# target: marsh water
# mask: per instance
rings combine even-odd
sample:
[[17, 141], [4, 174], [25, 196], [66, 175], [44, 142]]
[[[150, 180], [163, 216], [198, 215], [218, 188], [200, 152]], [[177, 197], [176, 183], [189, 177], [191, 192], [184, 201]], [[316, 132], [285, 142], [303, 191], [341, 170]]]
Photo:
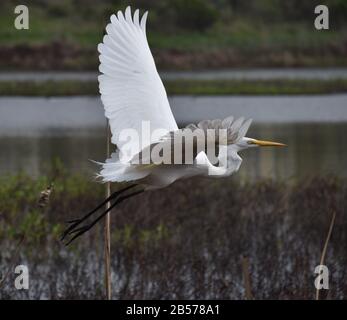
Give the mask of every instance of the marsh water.
[[[214, 180], [212, 188], [205, 180], [191, 179], [161, 190], [143, 194], [138, 202], [129, 201], [115, 211], [112, 220], [112, 290], [114, 299], [175, 299], [179, 298], [196, 299], [244, 299], [243, 279], [239, 260], [241, 256], [250, 257], [252, 289], [256, 299], [312, 299], [315, 292], [312, 278], [314, 267], [318, 263], [330, 216], [332, 204], [337, 208], [337, 221], [327, 254], [327, 260], [334, 269], [332, 281], [332, 297], [342, 299], [346, 296], [344, 284], [346, 279], [345, 238], [345, 189], [327, 180], [313, 179], [304, 190], [283, 188], [276, 181], [249, 185], [234, 184], [234, 181], [252, 181], [264, 178], [297, 182], [306, 177], [330, 174], [347, 177], [347, 145], [344, 139], [347, 131], [347, 94], [316, 96], [218, 96], [214, 97], [176, 96], [169, 98], [175, 117], [180, 125], [205, 119], [222, 118], [229, 115], [251, 117], [254, 121], [247, 136], [284, 142], [288, 148], [264, 148], [247, 150], [240, 155], [245, 160], [239, 172], [229, 180]], [[10, 235], [19, 230], [28, 230], [26, 242], [20, 248], [19, 263], [30, 267], [30, 290], [16, 290], [10, 277], [0, 292], [0, 299], [103, 299], [103, 277], [102, 225], [76, 243], [75, 250], [64, 246], [58, 241], [62, 222], [85, 212], [101, 200], [93, 183], [87, 183], [91, 188], [76, 194], [74, 186], [60, 182], [47, 210], [38, 213], [36, 194], [28, 198], [25, 192], [15, 192], [17, 201], [15, 214], [5, 210], [5, 229], [1, 245], [1, 273], [13, 265], [11, 253], [16, 251], [17, 240]], [[70, 171], [83, 173], [92, 180], [96, 168], [88, 159], [104, 161], [106, 150], [106, 123], [99, 97], [67, 97], [57, 98], [1, 97], [0, 105], [0, 176], [24, 171], [36, 178], [49, 172], [57, 158]], [[30, 181], [26, 190], [35, 189]], [[13, 202], [11, 194], [6, 206]], [[186, 189], [199, 191], [186, 193]]]
[[[344, 140], [347, 130], [347, 94], [338, 95], [310, 96], [231, 96], [206, 97], [188, 96], [178, 96], [170, 97], [170, 101], [175, 117], [180, 125], [205, 119], [223, 118], [229, 115], [251, 117], [255, 120], [247, 136], [283, 142], [287, 144], [288, 148], [267, 148], [247, 150], [240, 155], [245, 160], [238, 175], [250, 180], [265, 177], [279, 179], [298, 178], [315, 175], [332, 174], [347, 176], [347, 145]], [[98, 97], [31, 98], [26, 97], [1, 97], [0, 102], [0, 174], [11, 174], [22, 170], [36, 177], [48, 171], [54, 159], [59, 158], [68, 169], [92, 175], [96, 168], [88, 159], [103, 161], [105, 157], [105, 120], [101, 103]]]

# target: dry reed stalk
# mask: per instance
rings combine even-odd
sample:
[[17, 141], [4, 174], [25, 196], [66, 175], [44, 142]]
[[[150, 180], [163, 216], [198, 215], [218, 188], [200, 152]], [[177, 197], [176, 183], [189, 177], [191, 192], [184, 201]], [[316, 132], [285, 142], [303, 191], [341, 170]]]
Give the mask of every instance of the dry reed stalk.
[[[327, 249], [328, 243], [330, 239], [334, 224], [336, 216], [336, 212], [334, 210], [330, 225], [329, 229], [325, 242], [322, 253], [320, 261], [320, 265], [323, 265], [324, 263], [326, 253]], [[316, 289], [316, 300], [319, 300], [319, 294], [320, 290], [318, 289]]]
[[[109, 211], [106, 215], [105, 219], [104, 234], [104, 249], [105, 271], [105, 281], [106, 295], [106, 299], [109, 300], [111, 299], [111, 276], [110, 253], [110, 247], [111, 243], [110, 234], [110, 213]], [[110, 133], [109, 124], [107, 120], [107, 139], [106, 157], [107, 159], [110, 155]], [[106, 195], [107, 199], [110, 196], [111, 192], [110, 182], [106, 182]], [[110, 202], [109, 200], [106, 204], [106, 211], [110, 206]]]
[[253, 298], [253, 296], [251, 290], [251, 284], [249, 270], [249, 259], [246, 257], [242, 257], [242, 267], [243, 275], [245, 290], [246, 299], [248, 300], [252, 300]]

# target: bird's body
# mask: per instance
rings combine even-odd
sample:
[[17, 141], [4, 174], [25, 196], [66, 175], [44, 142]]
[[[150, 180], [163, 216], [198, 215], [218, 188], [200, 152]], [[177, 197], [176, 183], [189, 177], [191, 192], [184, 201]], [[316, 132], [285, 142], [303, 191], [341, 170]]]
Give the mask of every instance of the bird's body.
[[[132, 165], [126, 168], [131, 174], [132, 179], [127, 181], [132, 181], [142, 185], [145, 190], [151, 190], [165, 187], [178, 180], [190, 178], [195, 176], [214, 177], [225, 177], [230, 175], [239, 169], [242, 161], [241, 157], [235, 152], [233, 156], [229, 158], [229, 167], [225, 166], [216, 166], [212, 165], [204, 152], [201, 152], [197, 157], [192, 164], [172, 164], [150, 165], [148, 167], [140, 165]], [[124, 181], [124, 179], [129, 177], [129, 174], [124, 174], [119, 176], [119, 180]], [[231, 165], [231, 160], [234, 163]]]
[[[177, 180], [197, 176], [224, 177], [230, 175], [239, 169], [242, 160], [237, 152], [246, 147], [249, 140], [244, 136], [251, 122], [250, 120], [243, 122], [243, 118], [233, 121], [233, 117], [229, 117], [222, 122], [221, 120], [208, 121], [204, 121], [198, 124], [198, 126], [191, 125], [188, 130], [177, 130], [168, 135], [164, 135], [162, 138], [143, 148], [140, 152], [125, 160], [121, 160], [120, 154], [122, 150], [117, 150], [107, 162], [102, 164], [102, 169], [100, 175], [104, 182], [110, 181], [113, 182], [135, 182], [142, 185], [146, 191], [147, 190], [166, 187]], [[209, 139], [205, 133], [210, 130], [214, 133], [224, 130], [227, 136], [227, 129], [234, 143], [226, 144], [220, 144], [218, 139], [214, 136]], [[200, 146], [192, 139], [182, 137], [192, 137], [188, 135], [183, 136], [184, 133], [193, 134], [198, 130], [203, 136], [203, 140]], [[217, 165], [212, 164], [207, 151], [209, 141], [213, 149], [213, 153], [218, 152], [216, 159]], [[166, 163], [163, 155], [153, 154], [154, 146], [159, 150], [169, 150], [169, 156]], [[180, 154], [180, 164], [175, 159], [175, 152]], [[185, 157], [191, 150], [191, 159]], [[143, 156], [147, 148], [147, 156]], [[190, 130], [194, 126], [195, 130]]]
[[[99, 70], [102, 74], [98, 78], [101, 97], [112, 134], [111, 142], [118, 148], [106, 162], [101, 164], [102, 168], [99, 175], [104, 182], [131, 182], [130, 186], [116, 192], [83, 218], [71, 221], [71, 225], [62, 236], [73, 235], [69, 243], [89, 229], [117, 204], [125, 199], [144, 191], [166, 187], [177, 180], [198, 176], [221, 177], [229, 176], [239, 170], [242, 160], [237, 152], [251, 147], [262, 146], [282, 146], [283, 144], [244, 137], [252, 121], [230, 117], [223, 120], [202, 121], [197, 125], [190, 125], [184, 130], [179, 129], [172, 113], [165, 89], [157, 71], [146, 37], [146, 27], [147, 11], [140, 20], [138, 9], [132, 14], [129, 6], [123, 14], [120, 10], [116, 15], [112, 15], [102, 42], [98, 47], [100, 63]], [[88, 226], [76, 227], [101, 208], [104, 203], [114, 199], [114, 204]], [[180, 139], [182, 131], [191, 135], [202, 134], [202, 144], [193, 139]], [[121, 197], [121, 194], [136, 186], [140, 186], [141, 190]], [[182, 161], [171, 161], [177, 155], [182, 156], [187, 154], [193, 155]], [[217, 150], [217, 155], [208, 151], [212, 145], [213, 151]], [[160, 151], [153, 155], [153, 150]]]

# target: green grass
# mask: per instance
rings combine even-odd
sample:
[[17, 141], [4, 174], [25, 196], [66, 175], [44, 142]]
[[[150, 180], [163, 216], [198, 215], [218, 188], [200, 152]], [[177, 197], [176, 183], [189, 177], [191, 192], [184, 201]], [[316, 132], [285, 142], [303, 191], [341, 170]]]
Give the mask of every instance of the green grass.
[[255, 80], [201, 80], [197, 81], [193, 80], [185, 80], [181, 81], [171, 81], [166, 83], [168, 94], [176, 94], [217, 95], [239, 95], [237, 94], [254, 95], [307, 94], [322, 94], [324, 93], [347, 92], [347, 80]]
[[[317, 31], [311, 23], [301, 21], [294, 23], [286, 21], [271, 22], [255, 20], [248, 17], [230, 17], [220, 20], [214, 25], [203, 32], [181, 29], [177, 26], [159, 28], [158, 15], [154, 9], [149, 15], [147, 31], [149, 43], [159, 67], [167, 69], [183, 69], [227, 67], [288, 66], [336, 66], [347, 65], [345, 44], [347, 37], [346, 27], [337, 28], [333, 26], [329, 31]], [[102, 40], [105, 27], [109, 20], [109, 15], [117, 9], [117, 5], [109, 6], [104, 4], [98, 7], [87, 5], [76, 14], [70, 0], [43, 6], [30, 6], [30, 30], [16, 30], [13, 25], [13, 5], [4, 6], [0, 13], [0, 56], [6, 56], [0, 62], [1, 69], [79, 69], [95, 69], [98, 63], [96, 47]], [[41, 50], [41, 54], [32, 55], [32, 50]], [[54, 48], [56, 42], [61, 46], [61, 51]]]
[[[269, 47], [275, 49], [283, 48], [302, 49], [319, 49], [332, 46], [338, 47], [342, 45], [340, 41], [347, 37], [347, 30], [333, 28], [328, 31], [318, 32], [311, 24], [299, 22], [295, 23], [282, 22], [269, 24], [243, 17], [236, 17], [226, 22], [220, 22], [204, 32], [177, 29], [173, 30], [163, 30], [157, 26], [155, 13], [151, 12], [148, 19], [147, 32], [150, 45], [154, 49], [193, 51], [227, 48], [246, 50]], [[67, 8], [65, 14], [58, 15], [50, 12], [49, 8], [43, 9], [36, 6], [30, 6], [30, 30], [18, 30], [14, 28], [13, 6], [7, 6], [0, 12], [0, 45], [20, 45], [25, 44], [32, 45], [45, 44], [55, 41], [65, 41], [80, 47], [93, 48], [101, 41], [105, 27], [109, 20], [109, 14], [116, 9], [105, 12], [95, 12], [94, 7], [92, 11], [93, 19], [87, 14], [76, 14]]]
[[82, 20], [80, 16], [76, 15], [66, 16], [52, 16], [45, 11], [35, 6], [30, 6], [30, 11], [29, 30], [18, 30], [13, 26], [14, 22], [13, 7], [11, 6], [2, 10], [0, 17], [0, 43], [3, 45], [13, 45], [26, 44], [35, 45], [48, 43], [60, 40], [67, 41], [79, 46], [92, 46], [102, 38], [103, 30], [107, 22], [106, 20], [103, 22], [98, 19], [90, 19], [86, 18]]
[[319, 32], [305, 24], [278, 24], [268, 25], [260, 23], [255, 23], [251, 21], [237, 20], [228, 26], [222, 25], [216, 26], [204, 33], [194, 32], [176, 32], [172, 34], [168, 33], [151, 32], [149, 26], [148, 38], [150, 45], [155, 49], [193, 51], [223, 49], [234, 49], [244, 51], [269, 48], [273, 50], [284, 50], [288, 49], [297, 50], [303, 50], [308, 49], [312, 51], [335, 45], [339, 45], [339, 41], [347, 35], [346, 30], [334, 30], [326, 32]]
[[[175, 80], [163, 81], [169, 95], [237, 95], [241, 94], [248, 95], [262, 95], [319, 94], [323, 94], [347, 92], [347, 79], [339, 79], [335, 80], [242, 80]], [[85, 95], [99, 95], [98, 82], [80, 81], [55, 81], [39, 82], [23, 81], [19, 82], [13, 81], [0, 82], [0, 95], [5, 96], [62, 96]]]

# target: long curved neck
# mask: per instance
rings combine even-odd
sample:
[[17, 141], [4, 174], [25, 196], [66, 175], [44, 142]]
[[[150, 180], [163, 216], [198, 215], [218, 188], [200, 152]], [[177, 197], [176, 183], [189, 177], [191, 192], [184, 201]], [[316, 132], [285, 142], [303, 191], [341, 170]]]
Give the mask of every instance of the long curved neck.
[[226, 146], [222, 146], [220, 147], [220, 151], [218, 157], [221, 168], [222, 167], [226, 169], [226, 174], [231, 174], [239, 169], [240, 165], [241, 165], [242, 159], [238, 154], [238, 150], [236, 146], [234, 145], [230, 145]]
[[242, 161], [241, 157], [237, 154], [237, 150], [236, 146], [232, 145], [227, 145], [229, 146], [220, 146], [219, 151], [218, 157], [219, 165], [217, 166], [210, 165], [208, 169], [208, 175], [219, 176], [228, 176], [238, 170], [240, 166]]

